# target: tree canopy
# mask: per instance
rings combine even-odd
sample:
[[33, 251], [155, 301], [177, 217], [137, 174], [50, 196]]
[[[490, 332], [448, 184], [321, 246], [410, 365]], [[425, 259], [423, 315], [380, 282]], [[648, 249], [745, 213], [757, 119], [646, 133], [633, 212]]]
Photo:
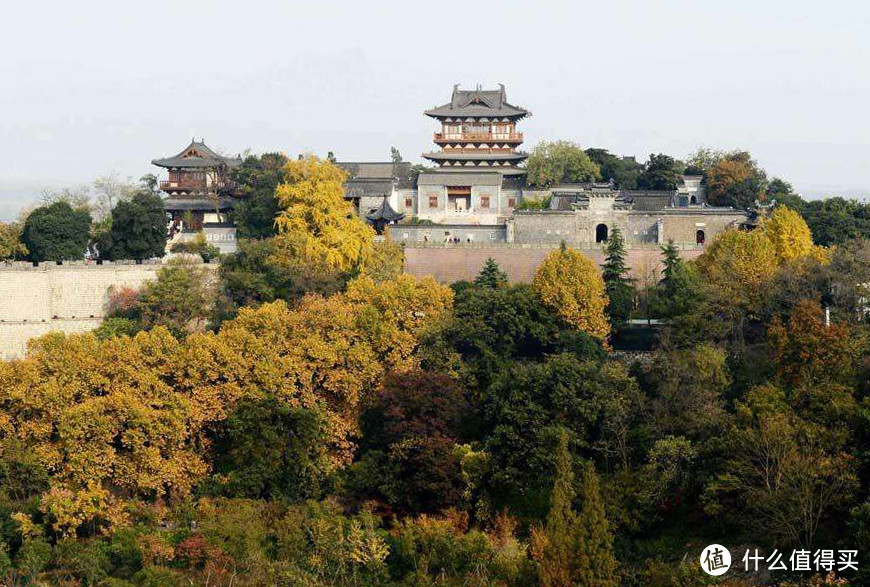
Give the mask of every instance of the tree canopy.
[[28, 249], [28, 258], [33, 261], [62, 261], [82, 258], [87, 248], [90, 236], [91, 216], [87, 210], [74, 208], [64, 201], [59, 201], [55, 203], [37, 208], [31, 212], [25, 220], [20, 241]]
[[535, 146], [527, 162], [527, 180], [530, 185], [540, 188], [546, 188], [559, 183], [580, 183], [601, 180], [601, 172], [599, 167], [580, 146], [568, 141], [555, 141], [553, 142], [542, 142]]

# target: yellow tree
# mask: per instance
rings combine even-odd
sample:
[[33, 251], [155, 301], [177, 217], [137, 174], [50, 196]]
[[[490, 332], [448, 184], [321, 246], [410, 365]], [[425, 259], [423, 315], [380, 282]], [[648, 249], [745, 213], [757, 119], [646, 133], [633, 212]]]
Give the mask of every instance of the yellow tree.
[[342, 271], [352, 271], [365, 266], [373, 252], [373, 239], [374, 231], [355, 214], [352, 204], [344, 199], [343, 183], [347, 177], [342, 170], [328, 161], [322, 161], [313, 155], [298, 160], [288, 162], [285, 167], [286, 182], [277, 187], [276, 194], [281, 209], [275, 221], [278, 234], [275, 241], [279, 251], [273, 259], [280, 264], [283, 256], [320, 264]]
[[720, 299], [729, 307], [733, 306], [745, 309], [755, 307], [764, 297], [767, 286], [778, 268], [778, 258], [774, 245], [762, 230], [744, 231], [733, 229], [722, 233], [697, 260], [697, 266], [709, 286], [709, 290], [715, 299]]
[[196, 410], [196, 389], [182, 391], [174, 385], [177, 363], [180, 345], [163, 327], [152, 331], [101, 341], [91, 334], [66, 337], [56, 333], [33, 342], [26, 360], [0, 364], [0, 444], [19, 443], [30, 448], [51, 475], [49, 490], [41, 498], [41, 509], [60, 534], [72, 534], [85, 522], [98, 528], [126, 524], [128, 509], [137, 503], [184, 497], [208, 470], [200, 448], [199, 436], [210, 415]]
[[534, 288], [543, 303], [568, 323], [585, 332], [602, 340], [606, 339], [610, 331], [609, 322], [605, 313], [607, 302], [604, 281], [598, 268], [591, 260], [581, 253], [563, 246], [560, 250], [554, 251], [548, 254], [537, 271], [533, 281]]
[[821, 260], [826, 259], [826, 252], [813, 244], [811, 231], [806, 223], [799, 213], [785, 206], [777, 206], [771, 215], [762, 225], [763, 232], [773, 245], [779, 264], [801, 257], [812, 256]]

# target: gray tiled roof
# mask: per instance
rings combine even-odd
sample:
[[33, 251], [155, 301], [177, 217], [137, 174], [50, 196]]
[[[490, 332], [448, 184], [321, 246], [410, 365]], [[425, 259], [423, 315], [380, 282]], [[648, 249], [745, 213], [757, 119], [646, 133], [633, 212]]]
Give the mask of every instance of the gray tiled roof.
[[370, 197], [388, 195], [392, 193], [394, 182], [392, 179], [382, 180], [360, 179], [351, 179], [344, 183], [344, 198], [351, 198]]
[[435, 108], [424, 111], [426, 115], [436, 118], [465, 117], [504, 118], [522, 118], [530, 114], [527, 110], [507, 103], [504, 85], [500, 84], [499, 90], [483, 90], [479, 87], [474, 90], [460, 90], [458, 85], [454, 86], [451, 102]]
[[366, 218], [371, 221], [375, 222], [383, 220], [383, 221], [392, 222], [400, 220], [404, 218], [406, 214], [397, 212], [390, 206], [387, 197], [384, 197], [379, 207], [373, 213], [366, 214]]
[[349, 175], [349, 181], [360, 180], [387, 180], [396, 182], [396, 188], [405, 189], [413, 187], [413, 181], [411, 177], [411, 172], [412, 164], [408, 162], [340, 162], [335, 163]]
[[644, 211], [654, 211], [663, 209], [673, 205], [673, 200], [676, 192], [672, 191], [655, 191], [633, 190], [621, 191], [621, 196], [626, 200], [631, 202], [633, 210]]
[[[164, 200], [164, 209], [168, 211], [184, 211], [215, 210], [215, 200], [206, 198], [169, 198]], [[228, 197], [221, 197], [218, 201], [218, 208], [221, 210], [233, 209], [236, 204], [236, 200]]]
[[187, 147], [175, 156], [159, 159], [152, 160], [152, 164], [166, 168], [212, 168], [221, 166], [236, 167], [242, 163], [241, 159], [224, 157], [211, 149], [202, 141], [198, 142], [194, 140]]
[[496, 186], [501, 185], [503, 179], [501, 174], [496, 171], [490, 172], [443, 172], [421, 173], [418, 179], [418, 185], [449, 186], [447, 187], [478, 185]]

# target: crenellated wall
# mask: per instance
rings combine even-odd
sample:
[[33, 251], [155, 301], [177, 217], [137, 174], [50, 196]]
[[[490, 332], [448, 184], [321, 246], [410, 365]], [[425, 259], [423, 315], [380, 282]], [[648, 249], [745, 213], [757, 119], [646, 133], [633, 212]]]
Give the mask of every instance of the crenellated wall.
[[36, 267], [29, 263], [0, 264], [0, 358], [6, 359], [24, 356], [28, 339], [53, 331], [72, 333], [86, 332], [98, 326], [105, 314], [110, 288], [132, 287], [137, 288], [154, 278], [162, 265], [159, 261], [140, 264], [129, 262], [107, 263], [100, 265], [83, 262], [72, 262], [61, 265], [46, 262]]

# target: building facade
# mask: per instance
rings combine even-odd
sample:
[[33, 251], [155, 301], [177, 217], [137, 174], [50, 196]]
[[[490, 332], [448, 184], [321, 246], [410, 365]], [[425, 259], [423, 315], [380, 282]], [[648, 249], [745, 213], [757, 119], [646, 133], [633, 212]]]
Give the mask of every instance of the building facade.
[[192, 241], [199, 232], [203, 233], [207, 242], [215, 246], [225, 253], [234, 252], [236, 248], [236, 230], [230, 219], [230, 214], [238, 201], [236, 187], [230, 178], [230, 171], [242, 163], [241, 159], [222, 156], [211, 149], [202, 141], [193, 140], [186, 148], [174, 156], [152, 160], [152, 164], [168, 170], [168, 179], [159, 182], [160, 190], [168, 195], [163, 204], [168, 216], [169, 249], [174, 243]]

